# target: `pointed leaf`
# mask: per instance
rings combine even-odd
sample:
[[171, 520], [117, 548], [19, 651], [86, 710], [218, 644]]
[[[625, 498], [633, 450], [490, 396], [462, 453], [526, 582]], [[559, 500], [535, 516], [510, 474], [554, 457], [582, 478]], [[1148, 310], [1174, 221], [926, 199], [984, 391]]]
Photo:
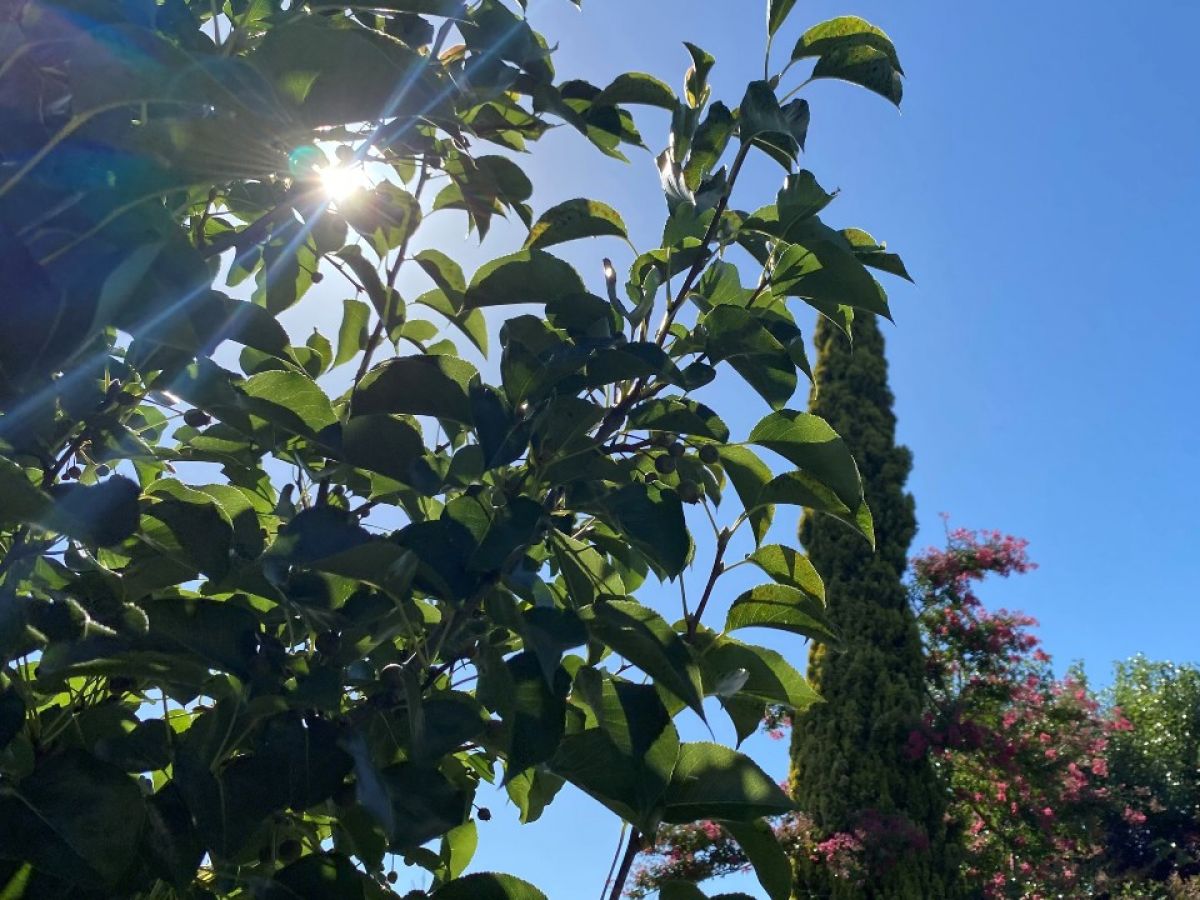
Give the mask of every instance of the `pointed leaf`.
[[375, 367], [365, 376], [351, 398], [354, 414], [401, 413], [424, 415], [466, 423], [472, 422], [468, 387], [479, 376], [472, 365], [455, 357], [440, 355], [398, 357]]
[[598, 104], [636, 104], [654, 106], [673, 111], [678, 101], [673, 91], [665, 82], [649, 74], [638, 72], [622, 73], [608, 85], [594, 101]]
[[862, 487], [857, 467], [847, 445], [825, 420], [815, 415], [789, 410], [782, 410], [765, 416], [751, 431], [748, 442], [773, 450], [832, 490], [842, 502], [852, 509], [857, 509], [862, 501]]
[[699, 668], [683, 640], [658, 613], [632, 600], [608, 600], [580, 610], [580, 614], [593, 637], [650, 675], [656, 683], [676, 696], [703, 718], [702, 685]]
[[768, 35], [773, 37], [783, 24], [795, 4], [795, 0], [769, 0], [768, 9]]
[[760, 817], [779, 815], [793, 810], [796, 806], [771, 778], [748, 757], [729, 748], [714, 743], [699, 742], [682, 744], [666, 797], [665, 822], [683, 824], [706, 818], [726, 819], [732, 821], [751, 821]]
[[556, 244], [587, 237], [610, 236], [627, 237], [626, 228], [619, 214], [608, 205], [595, 200], [579, 198], [563, 202], [546, 211], [534, 224], [525, 243], [525, 248], [542, 248]]
[[721, 463], [746, 511], [757, 543], [764, 539], [770, 527], [773, 516], [773, 507], [759, 500], [764, 488], [772, 479], [771, 470], [753, 451], [743, 446], [732, 445], [719, 448]]
[[832, 49], [820, 57], [810, 78], [832, 78], [856, 84], [878, 94], [898, 106], [902, 103], [903, 85], [899, 71], [895, 68], [887, 53], [865, 45]]
[[787, 900], [791, 895], [793, 880], [791, 863], [770, 825], [762, 820], [751, 822], [724, 821], [720, 823], [735, 839], [754, 868], [757, 878], [771, 900]]
[[826, 614], [824, 605], [798, 589], [778, 584], [760, 585], [747, 591], [735, 600], [728, 613], [725, 625], [726, 632], [748, 627], [766, 627], [787, 631], [828, 643], [836, 640]]
[[805, 58], [820, 57], [832, 51], [861, 46], [870, 47], [885, 54], [896, 71], [903, 74], [893, 42], [882, 30], [857, 16], [841, 16], [823, 22], [807, 30], [798, 41], [792, 54], [793, 61]]
[[585, 293], [584, 285], [573, 267], [564, 261], [542, 250], [532, 249], [522, 251], [488, 262], [477, 271], [466, 291], [465, 303], [468, 308], [521, 303], [542, 303], [576, 294]]
[[777, 544], [761, 546], [746, 558], [761, 569], [778, 583], [793, 587], [824, 603], [825, 589], [821, 577], [807, 556], [792, 548]]
[[433, 893], [432, 900], [547, 900], [546, 896], [534, 886], [512, 875], [485, 872], [472, 874], [451, 881]]

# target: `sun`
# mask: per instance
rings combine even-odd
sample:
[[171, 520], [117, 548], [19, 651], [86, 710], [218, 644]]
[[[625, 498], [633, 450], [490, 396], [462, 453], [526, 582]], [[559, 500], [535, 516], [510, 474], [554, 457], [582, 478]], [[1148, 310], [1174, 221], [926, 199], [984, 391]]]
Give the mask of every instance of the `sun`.
[[318, 168], [317, 173], [323, 189], [328, 198], [334, 202], [344, 200], [356, 191], [366, 187], [365, 175], [360, 166], [347, 166], [335, 163]]

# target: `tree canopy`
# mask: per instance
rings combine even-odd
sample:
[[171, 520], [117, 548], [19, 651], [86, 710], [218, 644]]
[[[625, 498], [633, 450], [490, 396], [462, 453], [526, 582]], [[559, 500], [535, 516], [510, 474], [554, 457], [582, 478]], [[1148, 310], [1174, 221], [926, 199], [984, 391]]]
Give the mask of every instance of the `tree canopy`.
[[[477, 789], [499, 784], [529, 822], [570, 782], [631, 826], [614, 897], [643, 838], [662, 825], [716, 817], [738, 830], [773, 898], [790, 889], [760, 819], [792, 809], [792, 800], [745, 754], [713, 743], [680, 741], [674, 718], [724, 709], [744, 737], [771, 703], [801, 710], [817, 695], [785, 658], [732, 633], [764, 627], [832, 640], [821, 578], [802, 553], [766, 541], [776, 505], [805, 506], [872, 541], [872, 524], [854, 458], [827, 421], [789, 405], [808, 366], [795, 309], [806, 303], [844, 331], [854, 317], [890, 314], [874, 270], [907, 277], [902, 263], [862, 230], [830, 227], [821, 218], [833, 198], [799, 162], [811, 116], [796, 65], [901, 100], [897, 52], [880, 29], [849, 16], [804, 31], [785, 64], [726, 103], [711, 96], [712, 55], [689, 43], [681, 91], [637, 71], [598, 85], [558, 75], [552, 41], [533, 31], [520, 5], [490, 0], [391, 0], [369, 6], [249, 0], [35, 0], [6, 7], [0, 27], [0, 249], [8, 315], [0, 337], [0, 896], [8, 897], [375, 897], [391, 895], [387, 853], [426, 869], [434, 897], [540, 898], [540, 891], [510, 874], [464, 873], [477, 843]], [[580, 273], [552, 250], [563, 242], [599, 237], [618, 252], [627, 230], [618, 211], [586, 196], [540, 210], [521, 160], [550, 126], [568, 127], [604, 155], [649, 160], [631, 108], [668, 110], [667, 149], [656, 157], [665, 202], [660, 245], [635, 249], [632, 264]], [[447, 249], [409, 250], [433, 216], [462, 216], [482, 240], [497, 215], [523, 223], [528, 239], [468, 275]], [[767, 582], [736, 598], [723, 624], [704, 619], [735, 531], [750, 528]], [[347, 291], [338, 333], [290, 335], [278, 318], [327, 276]], [[742, 379], [767, 413], [744, 435], [692, 394], [716, 379]], [[781, 185], [773, 201], [733, 193], [751, 153], [778, 163]], [[661, 584], [699, 576], [692, 604], [663, 602]], [[458, 350], [467, 345], [500, 358], [491, 383]], [[770, 0], [767, 32], [777, 39], [793, 3]], [[425, 278], [424, 293], [401, 296], [400, 271]], [[482, 311], [517, 305], [496, 334]], [[713, 549], [695, 539], [711, 518]]]

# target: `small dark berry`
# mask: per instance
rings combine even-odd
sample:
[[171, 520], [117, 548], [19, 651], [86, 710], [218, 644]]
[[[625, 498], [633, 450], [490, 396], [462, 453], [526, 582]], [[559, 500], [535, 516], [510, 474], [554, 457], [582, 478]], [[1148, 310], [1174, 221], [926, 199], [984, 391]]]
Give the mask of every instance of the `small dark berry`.
[[397, 872], [393, 870], [387, 873], [386, 879], [389, 884], [393, 884], [397, 883], [399, 877]]
[[675, 438], [673, 434], [665, 432], [661, 432], [653, 435], [651, 439], [652, 445], [660, 447], [668, 447], [674, 442]]
[[353, 148], [344, 144], [338, 146], [335, 150], [335, 154], [337, 161], [341, 164], [345, 165], [354, 161], [355, 155]]
[[77, 465], [73, 465], [68, 468], [64, 474], [67, 479], [72, 479], [72, 480], [80, 478], [82, 474], [81, 468]]
[[111, 468], [105, 464], [101, 464], [96, 467], [96, 475], [101, 478], [106, 477], [111, 473]]
[[662, 455], [655, 458], [655, 468], [660, 474], [667, 475], [675, 472], [677, 465], [676, 460], [672, 457], [668, 455]]
[[311, 275], [311, 281], [313, 284], [317, 284], [324, 280], [324, 274], [319, 271], [314, 271]]
[[684, 455], [686, 448], [682, 443], [676, 442], [668, 447], [668, 451], [671, 456], [677, 459]]
[[699, 451], [699, 457], [702, 462], [709, 465], [717, 463], [720, 457], [719, 452], [716, 446], [711, 444], [704, 444]]
[[487, 807], [479, 807], [477, 814], [477, 818], [481, 821], [490, 821], [492, 814]]
[[202, 410], [193, 408], [186, 411], [183, 415], [183, 420], [189, 427], [196, 428], [200, 428], [210, 424], [212, 420], [210, 416]]

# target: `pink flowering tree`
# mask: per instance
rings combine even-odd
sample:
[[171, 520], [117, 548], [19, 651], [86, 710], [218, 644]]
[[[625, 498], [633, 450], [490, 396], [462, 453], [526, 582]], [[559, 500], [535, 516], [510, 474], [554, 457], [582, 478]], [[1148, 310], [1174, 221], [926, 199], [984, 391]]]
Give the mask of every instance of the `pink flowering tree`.
[[950, 813], [961, 830], [964, 880], [989, 898], [1025, 898], [1090, 895], [1105, 862], [1101, 823], [1114, 800], [1107, 756], [1111, 734], [1131, 727], [1119, 711], [1103, 711], [1078, 670], [1056, 680], [1034, 629], [1037, 621], [1019, 612], [986, 609], [975, 589], [989, 575], [1008, 576], [1032, 571], [1026, 541], [994, 531], [949, 530], [946, 548], [927, 550], [912, 561], [913, 593], [926, 643], [929, 708], [922, 727], [908, 737], [911, 755], [931, 754], [953, 797]]
[[[907, 751], [914, 759], [928, 754], [952, 797], [949, 813], [960, 843], [962, 879], [971, 894], [990, 899], [1096, 895], [1107, 883], [1103, 824], [1117, 809], [1133, 823], [1144, 813], [1137, 793], [1113, 784], [1107, 760], [1111, 738], [1132, 728], [1119, 709], [1102, 709], [1078, 670], [1058, 680], [1033, 629], [1036, 621], [1016, 611], [986, 609], [975, 590], [987, 576], [1022, 574], [1036, 568], [1027, 555], [1027, 541], [998, 532], [948, 529], [946, 547], [923, 552], [911, 562], [912, 594], [926, 648], [927, 709], [922, 725], [908, 736]], [[777, 833], [788, 851], [829, 867], [850, 886], [870, 867], [887, 864], [888, 853], [904, 845], [901, 827], [866, 809], [853, 830], [816, 839], [810, 821], [800, 813], [777, 821]], [[645, 896], [669, 880], [699, 881], [737, 871], [748, 864], [735, 843], [713, 823], [699, 823], [662, 832], [637, 875], [632, 896]], [[781, 738], [789, 724], [785, 710], [773, 710], [763, 724], [768, 733]]]

